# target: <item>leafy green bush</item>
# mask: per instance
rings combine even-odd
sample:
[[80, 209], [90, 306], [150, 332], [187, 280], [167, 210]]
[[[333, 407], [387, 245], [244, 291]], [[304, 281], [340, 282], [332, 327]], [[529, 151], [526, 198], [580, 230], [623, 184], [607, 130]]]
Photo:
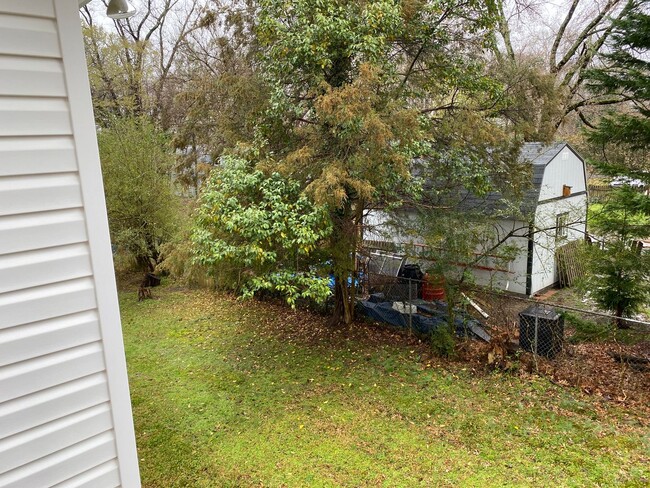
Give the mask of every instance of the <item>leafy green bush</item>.
[[326, 207], [314, 205], [302, 192], [299, 183], [275, 173], [268, 175], [254, 168], [244, 159], [233, 157], [224, 157], [220, 166], [214, 169], [201, 194], [192, 237], [196, 263], [208, 268], [216, 279], [218, 286], [234, 290], [244, 296], [251, 296], [262, 290], [278, 292], [292, 307], [300, 297], [322, 303], [330, 294], [326, 264], [320, 253], [320, 244], [332, 231]]

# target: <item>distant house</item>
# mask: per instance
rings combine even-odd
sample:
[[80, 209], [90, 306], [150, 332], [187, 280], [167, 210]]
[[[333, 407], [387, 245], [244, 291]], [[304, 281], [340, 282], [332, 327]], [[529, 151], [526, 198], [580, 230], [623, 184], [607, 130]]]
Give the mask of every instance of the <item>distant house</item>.
[[[573, 241], [583, 239], [586, 234], [587, 186], [585, 163], [570, 145], [563, 143], [544, 144], [538, 143], [527, 143], [522, 146], [520, 161], [532, 164], [532, 185], [525, 195], [522, 202], [522, 217], [501, 219], [497, 223], [500, 235], [510, 235], [503, 245], [515, 246], [519, 251], [514, 259], [507, 263], [501, 263], [489, 256], [485, 256], [482, 260], [471, 267], [476, 284], [529, 296], [555, 284], [559, 281], [556, 260], [556, 249]], [[387, 216], [381, 211], [371, 211], [366, 218], [368, 230], [364, 231], [364, 239], [370, 247], [385, 248], [382, 243], [397, 245], [418, 244], [419, 239], [412, 239], [392, 233], [387, 225]], [[483, 207], [487, 211], [500, 199], [499, 194], [492, 194], [482, 198], [469, 198], [463, 205], [475, 208]]]
[[78, 8], [82, 2], [75, 0], [1, 0], [0, 5], [0, 488], [59, 487], [140, 487], [138, 465], [106, 211], [87, 71]]

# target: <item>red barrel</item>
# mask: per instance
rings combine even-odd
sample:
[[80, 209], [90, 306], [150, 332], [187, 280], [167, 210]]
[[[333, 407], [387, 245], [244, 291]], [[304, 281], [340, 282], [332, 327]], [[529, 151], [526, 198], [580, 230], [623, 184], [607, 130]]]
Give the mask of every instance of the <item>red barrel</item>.
[[422, 298], [427, 301], [441, 300], [445, 300], [445, 295], [444, 286], [445, 280], [443, 276], [434, 276], [432, 277], [425, 273], [424, 280], [422, 291]]

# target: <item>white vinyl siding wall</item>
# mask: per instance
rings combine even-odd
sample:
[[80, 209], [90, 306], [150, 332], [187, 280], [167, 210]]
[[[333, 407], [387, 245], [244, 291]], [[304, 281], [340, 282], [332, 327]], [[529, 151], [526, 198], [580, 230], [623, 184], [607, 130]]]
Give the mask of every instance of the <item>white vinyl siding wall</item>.
[[[535, 226], [538, 231], [535, 238], [531, 283], [532, 287], [532, 294], [557, 283], [559, 279], [555, 254], [557, 249], [568, 242], [584, 239], [586, 230], [587, 196], [586, 170], [584, 163], [567, 145], [548, 163], [541, 186], [539, 200], [535, 216]], [[566, 214], [568, 226], [565, 237], [557, 237], [557, 216], [561, 214]], [[571, 187], [571, 192], [570, 196], [563, 197], [563, 185]]]
[[571, 194], [581, 193], [587, 191], [585, 168], [583, 161], [566, 145], [548, 164], [545, 170], [543, 180], [540, 189], [539, 202], [543, 202], [547, 200], [561, 197], [564, 185], [571, 186]]
[[[532, 290], [533, 294], [558, 282], [559, 279], [555, 254], [558, 248], [572, 241], [584, 239], [586, 230], [587, 197], [585, 193], [539, 204], [536, 211], [535, 224], [538, 230], [535, 239], [533, 258], [532, 281]], [[557, 217], [561, 214], [567, 214], [567, 228], [565, 237], [557, 237], [556, 233]]]
[[0, 487], [94, 487], [139, 486], [127, 382], [101, 182], [76, 0], [0, 0]]
[[[517, 252], [513, 257], [512, 261], [506, 263], [502, 262], [494, 263], [497, 268], [505, 270], [471, 268], [472, 274], [476, 284], [493, 289], [503, 290], [519, 294], [525, 294], [526, 288], [527, 255], [528, 241], [526, 235], [528, 231], [528, 226], [525, 222], [516, 220], [501, 220], [497, 223], [499, 236], [512, 235], [504, 242], [503, 246], [513, 246], [517, 248]], [[490, 261], [479, 263], [485, 267], [492, 267]], [[499, 254], [498, 249], [486, 254]], [[485, 253], [485, 250], [477, 249], [478, 253]], [[485, 244], [491, 247], [491, 242]]]

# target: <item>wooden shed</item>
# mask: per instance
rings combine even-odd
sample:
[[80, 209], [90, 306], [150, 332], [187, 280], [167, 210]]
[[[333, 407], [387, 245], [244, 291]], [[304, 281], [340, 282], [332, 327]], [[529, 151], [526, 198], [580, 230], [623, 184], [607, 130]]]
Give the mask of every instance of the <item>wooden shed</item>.
[[122, 336], [95, 130], [77, 0], [0, 0], [0, 487], [136, 487], [140, 485]]
[[[556, 258], [557, 250], [568, 243], [586, 238], [587, 186], [585, 162], [568, 143], [558, 142], [553, 144], [527, 143], [521, 148], [520, 162], [532, 165], [531, 184], [523, 199], [519, 217], [503, 218], [497, 222], [498, 232], [501, 236], [511, 236], [502, 244], [516, 247], [519, 251], [514, 259], [506, 264], [498, 263], [488, 255], [470, 269], [477, 284], [515, 293], [530, 296], [556, 284], [559, 280]], [[387, 241], [398, 246], [405, 244], [422, 244], [421, 240], [391, 232], [387, 216], [380, 211], [371, 211], [367, 219], [367, 227], [374, 230], [364, 232], [364, 240], [376, 243]], [[501, 199], [501, 195], [494, 193], [481, 198], [468, 196], [462, 203], [467, 210], [491, 212]]]

